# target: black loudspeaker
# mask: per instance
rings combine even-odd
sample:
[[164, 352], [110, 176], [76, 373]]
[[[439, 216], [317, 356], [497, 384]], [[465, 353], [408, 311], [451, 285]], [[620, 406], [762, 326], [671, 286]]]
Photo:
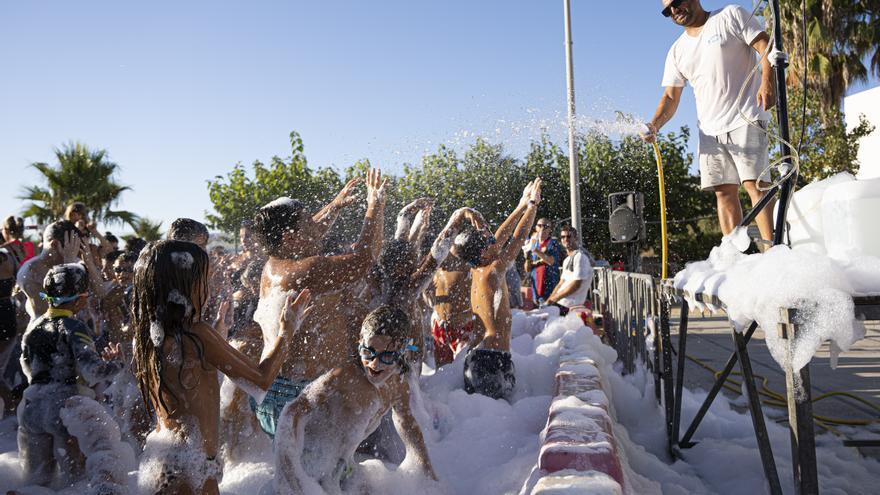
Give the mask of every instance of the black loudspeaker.
[[609, 213], [609, 229], [612, 243], [633, 243], [645, 239], [645, 224], [643, 218], [644, 199], [642, 194], [637, 192], [619, 192], [608, 195]]

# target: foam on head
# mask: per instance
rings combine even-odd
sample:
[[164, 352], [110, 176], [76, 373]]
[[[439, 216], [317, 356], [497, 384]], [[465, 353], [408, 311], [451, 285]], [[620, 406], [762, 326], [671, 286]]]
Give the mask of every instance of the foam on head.
[[281, 197], [260, 208], [253, 222], [257, 237], [262, 245], [270, 255], [277, 256], [282, 245], [284, 233], [297, 231], [300, 218], [304, 209], [303, 203], [298, 200], [285, 197]]

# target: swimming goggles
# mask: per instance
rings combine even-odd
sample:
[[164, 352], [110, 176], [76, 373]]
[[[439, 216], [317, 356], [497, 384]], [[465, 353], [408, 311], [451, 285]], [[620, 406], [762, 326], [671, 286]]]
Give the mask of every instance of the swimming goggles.
[[[365, 346], [359, 343], [358, 350], [361, 359], [368, 361], [372, 361], [378, 359], [382, 364], [389, 365], [395, 364], [401, 360], [402, 356], [402, 351], [384, 351], [380, 353], [377, 353], [374, 348]], [[411, 344], [407, 344], [403, 350], [406, 351], [418, 351], [417, 347]]]

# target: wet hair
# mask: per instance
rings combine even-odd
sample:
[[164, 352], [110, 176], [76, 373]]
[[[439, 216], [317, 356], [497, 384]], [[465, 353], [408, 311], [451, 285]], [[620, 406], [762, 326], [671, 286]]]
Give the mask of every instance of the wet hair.
[[85, 218], [88, 214], [88, 209], [84, 203], [80, 202], [74, 202], [67, 206], [64, 214], [64, 218], [69, 221], [71, 214], [75, 213], [80, 215]]
[[406, 373], [409, 369], [405, 356], [407, 352], [406, 347], [411, 334], [411, 324], [408, 316], [403, 310], [395, 306], [387, 305], [382, 305], [369, 313], [363, 321], [360, 332], [361, 340], [373, 336], [387, 336], [391, 338], [390, 347], [397, 348], [401, 356], [399, 364], [401, 368], [401, 374]]
[[259, 242], [270, 256], [278, 257], [283, 243], [284, 232], [297, 232], [300, 218], [304, 210], [304, 204], [299, 200], [282, 197], [260, 208], [253, 221], [253, 226]]
[[80, 263], [70, 263], [66, 264], [62, 264], [51, 267], [44, 278], [42, 285], [44, 299], [46, 299], [50, 306], [55, 307], [71, 302], [78, 296], [87, 292], [88, 288], [88, 278], [86, 268]]
[[403, 288], [416, 268], [415, 250], [409, 242], [397, 238], [386, 242], [377, 260], [375, 273], [386, 295], [394, 295], [399, 293]]
[[109, 252], [104, 256], [104, 260], [110, 264], [112, 265], [125, 251], [119, 250], [114, 250]]
[[21, 217], [9, 216], [4, 219], [2, 226], [6, 229], [12, 237], [19, 238], [23, 236], [24, 232], [24, 221]]
[[79, 231], [75, 225], [75, 224], [67, 220], [59, 220], [47, 226], [43, 236], [44, 244], [48, 245], [51, 241], [56, 240], [63, 246], [65, 245], [65, 238], [69, 232], [79, 237]]
[[138, 253], [134, 253], [129, 251], [121, 251], [115, 262], [132, 263], [136, 263], [138, 259]]
[[147, 246], [147, 242], [143, 239], [139, 237], [131, 237], [126, 240], [126, 251], [138, 254]]
[[478, 266], [483, 252], [491, 243], [489, 238], [482, 233], [473, 229], [470, 229], [456, 236], [454, 243], [457, 248], [457, 256], [467, 263], [472, 266]]
[[209, 237], [209, 233], [205, 225], [195, 220], [188, 218], [178, 218], [173, 221], [167, 234], [167, 239], [182, 241], [195, 242], [201, 238], [204, 238], [206, 242]]
[[115, 235], [110, 232], [106, 232], [104, 236], [105, 239], [110, 243], [114, 243], [114, 242], [118, 244], [119, 240], [118, 239]]
[[[191, 330], [206, 302], [208, 286], [208, 255], [198, 246], [190, 242], [173, 240], [165, 240], [148, 244], [140, 254], [134, 268], [134, 281], [131, 306], [132, 316], [131, 325], [134, 331], [134, 368], [139, 387], [146, 404], [168, 411], [162, 392], [166, 392], [176, 398], [171, 390], [166, 386], [163, 376], [163, 367], [166, 359], [162, 347], [165, 338], [174, 338], [183, 361], [184, 346], [183, 339], [187, 339], [194, 345], [200, 361], [204, 367], [204, 347], [202, 342]], [[184, 388], [181, 375], [184, 370], [181, 366], [178, 375], [180, 386]]]

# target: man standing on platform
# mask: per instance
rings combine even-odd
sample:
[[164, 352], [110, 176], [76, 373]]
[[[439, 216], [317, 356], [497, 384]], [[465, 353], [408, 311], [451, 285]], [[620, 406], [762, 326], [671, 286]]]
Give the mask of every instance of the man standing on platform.
[[[662, 14], [684, 28], [684, 33], [677, 39], [668, 52], [662, 82], [664, 91], [647, 131], [640, 136], [647, 142], [654, 142], [659, 129], [671, 119], [677, 110], [685, 83], [689, 82], [694, 87], [699, 125], [699, 163], [702, 189], [715, 192], [721, 230], [726, 236], [742, 221], [743, 215], [739, 197], [739, 183], [744, 186], [754, 206], [764, 195], [756, 183], [769, 164], [767, 124], [771, 116], [768, 111], [776, 102], [774, 73], [766, 57], [761, 58], [761, 76], [748, 79], [756, 63], [755, 52], [762, 55], [769, 44], [769, 37], [755, 17], [738, 5], [730, 5], [712, 12], [705, 11], [698, 0], [662, 0]], [[768, 205], [756, 218], [762, 237], [766, 240], [772, 239], [772, 206]], [[748, 82], [739, 102], [738, 98], [741, 88]], [[746, 119], [757, 123], [757, 127], [748, 124]]]

